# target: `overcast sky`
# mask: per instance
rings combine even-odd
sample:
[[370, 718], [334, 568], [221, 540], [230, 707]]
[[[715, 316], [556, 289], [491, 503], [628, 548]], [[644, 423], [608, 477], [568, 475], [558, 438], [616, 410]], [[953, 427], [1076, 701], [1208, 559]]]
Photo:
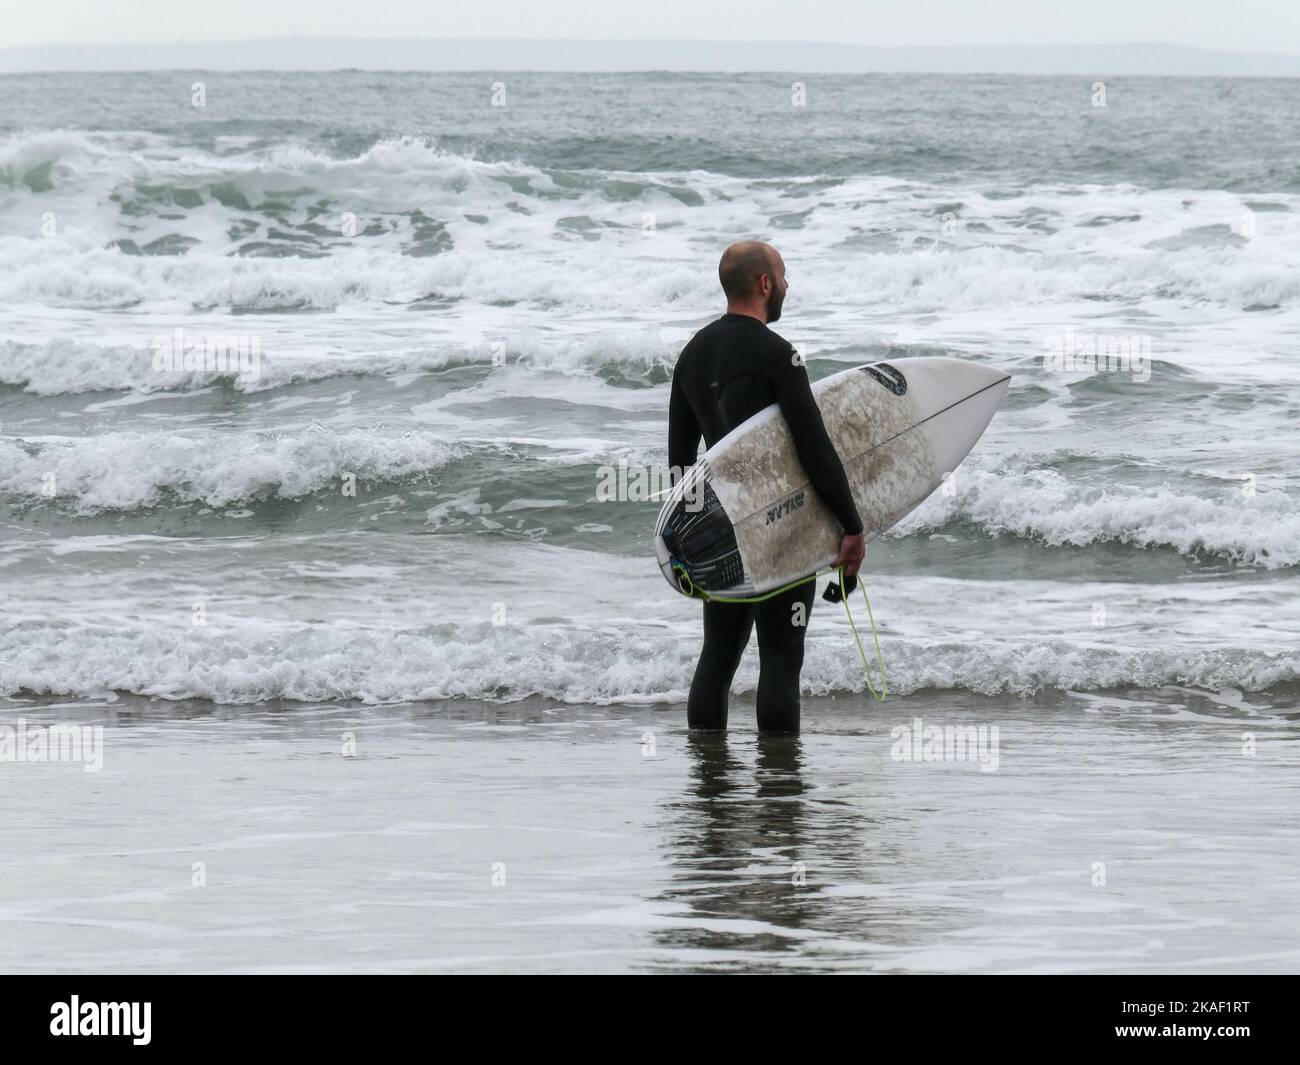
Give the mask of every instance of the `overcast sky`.
[[218, 3], [189, 3], [184, 0], [2, 0], [0, 45], [151, 42], [190, 40], [223, 41], [297, 33], [311, 36], [429, 38], [498, 37], [829, 41], [865, 45], [1021, 45], [1162, 42], [1225, 50], [1300, 54], [1300, 0], [887, 0], [491, 0], [222, 0]]

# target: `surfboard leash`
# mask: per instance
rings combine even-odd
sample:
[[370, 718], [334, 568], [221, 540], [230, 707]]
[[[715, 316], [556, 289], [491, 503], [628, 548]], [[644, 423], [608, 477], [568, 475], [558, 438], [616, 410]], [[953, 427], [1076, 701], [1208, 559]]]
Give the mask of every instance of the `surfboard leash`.
[[877, 628], [868, 596], [865, 589], [865, 583], [858, 577], [857, 583], [862, 592], [871, 628], [875, 652], [880, 673], [880, 686], [878, 691], [874, 684], [870, 666], [848, 602], [849, 596], [841, 592], [845, 586], [845, 577], [842, 565], [839, 569], [841, 597], [863, 665], [867, 688], [878, 703], [882, 703], [888, 695], [886, 671], [880, 646]]
[[[828, 572], [839, 572], [839, 599], [843, 604], [863, 664], [866, 686], [878, 704], [883, 702], [888, 694], [886, 672], [877, 629], [865, 584], [859, 577], [856, 582], [861, 590], [867, 610], [880, 676], [880, 687], [876, 687], [868, 660], [848, 602], [849, 596], [842, 593], [846, 580], [842, 566]], [[730, 597], [714, 595], [695, 586], [684, 566], [674, 560], [671, 567], [677, 577], [678, 589], [690, 597], [716, 602], [740, 604], [760, 603], [806, 583], [816, 581], [820, 573], [791, 582], [761, 596], [745, 597]]]

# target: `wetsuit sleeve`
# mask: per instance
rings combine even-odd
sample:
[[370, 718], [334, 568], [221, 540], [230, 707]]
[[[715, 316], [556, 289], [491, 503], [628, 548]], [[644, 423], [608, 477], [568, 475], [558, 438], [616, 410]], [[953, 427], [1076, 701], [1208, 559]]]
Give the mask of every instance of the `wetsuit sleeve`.
[[682, 359], [679, 359], [674, 371], [671, 388], [669, 410], [668, 458], [670, 469], [676, 471], [671, 478], [674, 485], [680, 478], [680, 473], [696, 462], [699, 442], [702, 434], [696, 416], [687, 399], [682, 381]]
[[780, 349], [771, 356], [772, 374], [780, 408], [791, 430], [798, 455], [817, 493], [840, 522], [846, 534], [855, 535], [864, 531], [840, 458], [831, 442], [812, 391], [807, 369], [788, 343], [781, 340]]

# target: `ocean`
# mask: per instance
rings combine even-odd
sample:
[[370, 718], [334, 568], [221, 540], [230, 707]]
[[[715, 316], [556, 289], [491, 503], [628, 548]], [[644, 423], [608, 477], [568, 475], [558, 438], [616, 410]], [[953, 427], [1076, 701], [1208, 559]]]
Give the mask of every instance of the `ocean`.
[[[1300, 969], [1300, 840], [1294, 827], [1300, 727], [1300, 81], [1281, 79], [629, 74], [222, 73], [0, 74], [0, 725], [103, 727], [102, 768], [0, 758], [8, 875], [0, 886], [3, 971], [1248, 971]], [[982, 361], [1014, 375], [1007, 401], [950, 483], [868, 549], [865, 570], [891, 697], [874, 702], [843, 611], [818, 600], [809, 624], [802, 739], [772, 741], [754, 733], [755, 646], [737, 671], [728, 740], [690, 738], [683, 705], [699, 643], [699, 605], [673, 593], [652, 558], [655, 499], [604, 500], [596, 489], [612, 471], [662, 467], [671, 366], [690, 334], [724, 312], [715, 269], [723, 246], [752, 236], [779, 247], [791, 282], [778, 331], [802, 351], [813, 379], [868, 361], [934, 354]], [[998, 764], [900, 757], [898, 729], [996, 728]]]

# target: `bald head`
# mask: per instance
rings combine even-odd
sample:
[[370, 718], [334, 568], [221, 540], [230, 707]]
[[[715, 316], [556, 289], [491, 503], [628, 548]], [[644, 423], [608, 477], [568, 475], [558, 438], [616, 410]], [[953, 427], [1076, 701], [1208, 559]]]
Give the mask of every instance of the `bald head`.
[[757, 241], [742, 241], [726, 247], [719, 264], [719, 279], [727, 298], [729, 312], [749, 314], [765, 322], [775, 322], [780, 318], [783, 299], [788, 286], [785, 277], [785, 265], [779, 253], [770, 245]]
[[764, 274], [774, 273], [777, 257], [776, 250], [769, 245], [758, 241], [744, 241], [733, 244], [726, 248], [719, 263], [719, 278], [723, 289], [729, 301], [746, 301], [758, 294], [759, 278]]

